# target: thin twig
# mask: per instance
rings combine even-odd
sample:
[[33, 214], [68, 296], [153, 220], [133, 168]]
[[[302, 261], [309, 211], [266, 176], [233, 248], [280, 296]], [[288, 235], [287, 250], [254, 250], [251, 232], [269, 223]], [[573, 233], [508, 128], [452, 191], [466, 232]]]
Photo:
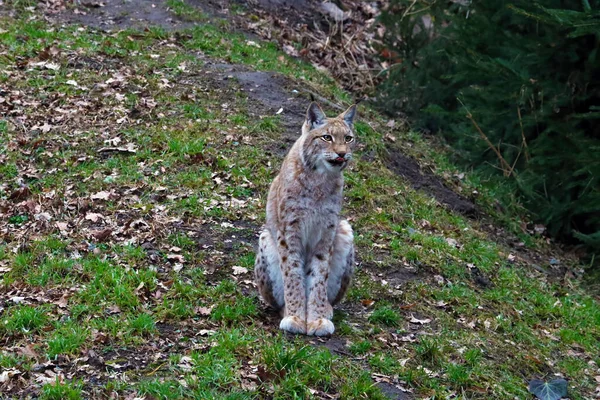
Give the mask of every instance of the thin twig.
[[332, 102], [324, 97], [319, 95], [311, 90], [304, 88], [299, 89], [301, 90], [306, 93], [307, 93], [320, 102], [328, 105], [333, 108], [343, 111], [345, 111], [345, 108], [337, 104]]
[[510, 169], [510, 174], [514, 174], [514, 169], [519, 159], [521, 154], [522, 146], [521, 147]]
[[416, 4], [417, 0], [413, 0], [412, 2], [407, 8], [404, 12], [400, 20], [403, 20], [406, 16], [408, 13], [412, 8]]
[[512, 172], [510, 166], [504, 158], [496, 146], [493, 145], [489, 139], [481, 129], [474, 119], [472, 115], [463, 102], [458, 97], [457, 99], [463, 106], [467, 112], [466, 116], [472, 123], [482, 138], [486, 143], [490, 149], [492, 149], [498, 158], [502, 167], [505, 176], [511, 176]]
[[521, 131], [522, 139], [522, 146], [524, 146], [525, 150], [525, 157], [527, 162], [529, 162], [529, 156], [527, 143], [525, 138], [524, 131], [521, 114], [519, 105], [518, 107], [517, 105], [517, 112], [518, 114]]

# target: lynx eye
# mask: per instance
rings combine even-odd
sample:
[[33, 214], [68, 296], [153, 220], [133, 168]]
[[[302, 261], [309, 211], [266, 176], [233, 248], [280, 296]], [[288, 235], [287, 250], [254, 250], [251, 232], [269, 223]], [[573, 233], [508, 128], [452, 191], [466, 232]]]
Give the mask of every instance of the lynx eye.
[[345, 136], [345, 141], [346, 143], [350, 143], [354, 141], [354, 137], [349, 135]]
[[333, 139], [331, 135], [323, 135], [322, 134], [321, 139], [326, 142], [331, 142]]

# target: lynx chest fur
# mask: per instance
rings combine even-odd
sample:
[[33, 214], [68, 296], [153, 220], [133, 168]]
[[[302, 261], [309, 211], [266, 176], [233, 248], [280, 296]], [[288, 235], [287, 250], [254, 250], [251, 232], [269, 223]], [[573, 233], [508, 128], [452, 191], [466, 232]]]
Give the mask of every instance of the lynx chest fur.
[[313, 335], [330, 335], [334, 331], [332, 306], [341, 300], [348, 287], [354, 271], [354, 253], [352, 229], [347, 221], [340, 219], [343, 194], [343, 171], [351, 159], [355, 141], [353, 126], [356, 106], [352, 107], [337, 117], [328, 119], [316, 103], [312, 103], [309, 107], [300, 138], [295, 143], [286, 157], [279, 173], [272, 183], [267, 200], [267, 222], [260, 237], [255, 269], [255, 279], [264, 301], [283, 312], [280, 328], [289, 332]]

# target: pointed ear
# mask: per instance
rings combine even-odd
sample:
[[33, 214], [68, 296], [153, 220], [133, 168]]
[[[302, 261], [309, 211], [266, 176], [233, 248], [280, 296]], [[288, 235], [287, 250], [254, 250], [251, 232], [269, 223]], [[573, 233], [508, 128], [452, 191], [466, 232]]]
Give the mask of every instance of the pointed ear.
[[316, 102], [312, 102], [308, 108], [306, 116], [306, 122], [308, 123], [309, 129], [313, 129], [325, 123], [326, 117], [323, 111], [320, 107]]
[[352, 127], [356, 114], [356, 104], [355, 104], [350, 107], [342, 114], [340, 116], [346, 123], [348, 126]]

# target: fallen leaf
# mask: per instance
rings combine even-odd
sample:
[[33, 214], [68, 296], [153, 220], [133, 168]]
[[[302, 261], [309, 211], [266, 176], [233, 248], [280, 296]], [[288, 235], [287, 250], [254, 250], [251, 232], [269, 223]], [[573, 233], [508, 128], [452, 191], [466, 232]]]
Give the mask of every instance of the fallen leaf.
[[427, 324], [431, 322], [432, 320], [427, 318], [425, 319], [418, 319], [411, 314], [411, 318], [410, 318], [409, 322], [416, 324]]
[[3, 371], [0, 375], [0, 383], [4, 383], [7, 382], [14, 376], [21, 374], [21, 371], [18, 370], [14, 368], [10, 368], [12, 369], [7, 369]]
[[20, 201], [21, 201], [27, 198], [31, 193], [30, 189], [26, 186], [22, 186], [11, 193], [10, 197], [9, 195], [9, 200]]
[[181, 263], [185, 263], [185, 259], [183, 255], [171, 253], [167, 255], [167, 259], [170, 261], [175, 261]]
[[121, 312], [120, 308], [116, 305], [112, 305], [114, 306], [108, 306], [106, 310], [108, 314], [117, 314], [121, 313]]
[[342, 22], [350, 16], [350, 12], [345, 12], [342, 10], [334, 3], [326, 1], [326, 2], [321, 3], [320, 11], [325, 15], [331, 18], [336, 22]]
[[374, 300], [370, 299], [365, 299], [361, 300], [362, 305], [367, 308], [372, 306], [375, 302]]
[[28, 358], [37, 359], [39, 358], [39, 354], [35, 351], [32, 344], [28, 344], [24, 347], [19, 349], [21, 354]]
[[234, 275], [238, 275], [248, 273], [248, 269], [243, 267], [237, 266], [233, 266], [232, 269], [233, 269], [233, 273]]
[[182, 270], [183, 268], [183, 264], [179, 263], [175, 263], [173, 267], [173, 271], [176, 272], [178, 272]]
[[392, 135], [388, 133], [389, 134], [386, 134], [384, 138], [389, 141], [393, 143], [395, 143], [397, 139], [396, 136]]
[[562, 398], [567, 396], [568, 382], [564, 379], [555, 379], [549, 382], [545, 382], [541, 380], [535, 379], [530, 381], [528, 386], [528, 390], [535, 395], [538, 399], [545, 400], [558, 400]]
[[451, 238], [447, 238], [445, 239], [448, 245], [455, 248], [458, 247], [458, 243], [455, 239]]
[[59, 299], [59, 300], [53, 303], [61, 308], [65, 308], [68, 304], [68, 297], [66, 293]]
[[188, 372], [192, 370], [192, 366], [193, 362], [192, 358], [188, 356], [182, 356], [179, 362], [178, 367], [184, 371]]
[[201, 316], [210, 316], [212, 310], [214, 306], [210, 306], [212, 307], [196, 307], [195, 311], [196, 313], [197, 314]]
[[101, 191], [91, 195], [90, 198], [93, 200], [108, 200], [110, 196], [110, 192], [105, 191]]
[[144, 282], [140, 282], [140, 283], [134, 291], [135, 296], [136, 295], [140, 295], [139, 294], [141, 290], [144, 286], [145, 285]]
[[68, 224], [63, 222], [55, 222], [56, 226], [59, 230], [62, 236], [63, 235], [65, 236], [69, 234], [68, 233], [67, 228], [68, 230]]
[[112, 233], [112, 229], [111, 228], [107, 228], [102, 230], [92, 232], [92, 234], [91, 234], [97, 241], [102, 242], [106, 240], [110, 237]]
[[100, 219], [104, 219], [104, 216], [101, 214], [97, 213], [93, 213], [89, 212], [91, 213], [87, 213], [85, 217], [86, 220], [89, 220], [95, 223], [96, 222]]

